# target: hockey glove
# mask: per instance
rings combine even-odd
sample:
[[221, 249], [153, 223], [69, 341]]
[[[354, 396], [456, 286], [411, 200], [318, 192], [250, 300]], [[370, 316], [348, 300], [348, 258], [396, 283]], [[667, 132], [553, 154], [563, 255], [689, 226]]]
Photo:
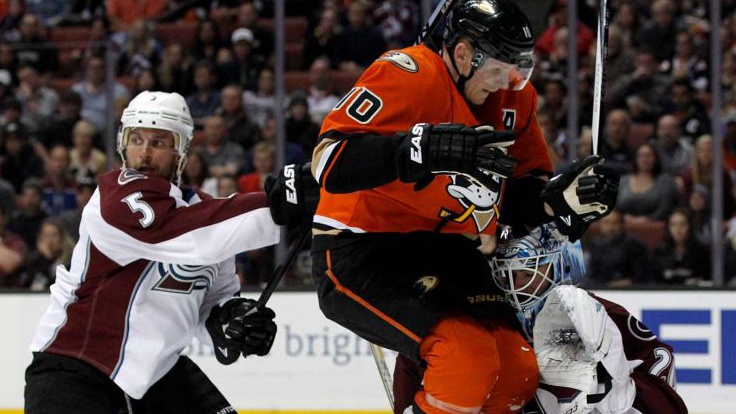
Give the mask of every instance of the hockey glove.
[[581, 161], [575, 160], [567, 170], [551, 179], [540, 194], [543, 201], [553, 210], [554, 220], [560, 232], [569, 237], [572, 242], [578, 240], [587, 229], [591, 223], [610, 213], [615, 205], [619, 184], [619, 174], [614, 170], [602, 164], [604, 160], [595, 154]]
[[245, 357], [254, 354], [260, 356], [266, 355], [270, 350], [275, 338], [277, 327], [274, 322], [275, 314], [271, 309], [266, 307], [259, 309], [251, 315], [245, 315], [257, 304], [254, 300], [242, 298], [233, 298], [222, 304], [213, 308], [205, 323], [208, 332], [212, 339], [217, 360], [224, 365], [228, 365], [236, 361], [241, 354]]
[[278, 176], [269, 175], [266, 179], [264, 185], [272, 218], [276, 224], [292, 228], [311, 221], [319, 200], [319, 185], [311, 173], [311, 163], [300, 165], [290, 164], [281, 169]]
[[417, 123], [406, 133], [398, 133], [400, 141], [396, 160], [399, 179], [404, 182], [415, 183], [415, 190], [420, 191], [432, 181], [435, 174], [462, 173], [472, 176], [484, 184], [493, 179], [493, 176], [508, 177], [513, 174], [517, 161], [506, 154], [506, 147], [513, 144], [515, 133], [508, 131], [494, 131], [488, 126], [470, 127], [460, 124], [439, 124]]

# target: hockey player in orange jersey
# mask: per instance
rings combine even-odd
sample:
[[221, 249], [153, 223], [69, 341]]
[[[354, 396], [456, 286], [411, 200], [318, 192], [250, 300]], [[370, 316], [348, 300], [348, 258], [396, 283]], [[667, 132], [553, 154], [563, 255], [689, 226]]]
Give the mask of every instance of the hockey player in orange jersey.
[[[395, 350], [427, 366], [423, 388], [416, 395], [410, 411], [432, 413], [479, 413], [491, 407], [489, 399], [499, 387], [520, 406], [535, 393], [538, 372], [534, 354], [513, 326], [515, 318], [501, 291], [492, 283], [486, 258], [477, 250], [479, 235], [494, 233], [506, 179], [514, 175], [517, 159], [509, 154], [521, 155], [520, 170], [540, 184], [507, 189], [517, 201], [530, 200], [534, 220], [570, 222], [562, 231], [576, 239], [590, 222], [606, 214], [615, 199], [615, 179], [601, 172], [596, 158], [584, 161], [548, 184], [534, 171], [545, 158], [530, 161], [536, 152], [515, 148], [513, 133], [478, 124], [482, 106], [492, 92], [523, 89], [533, 69], [531, 28], [525, 15], [510, 0], [460, 0], [451, 12], [439, 54], [424, 44], [386, 53], [371, 65], [326, 118], [313, 157], [313, 173], [322, 188], [313, 228], [313, 273], [323, 314], [373, 343]], [[513, 380], [500, 385], [502, 359], [514, 368]], [[500, 117], [505, 130], [516, 129], [509, 118]]]

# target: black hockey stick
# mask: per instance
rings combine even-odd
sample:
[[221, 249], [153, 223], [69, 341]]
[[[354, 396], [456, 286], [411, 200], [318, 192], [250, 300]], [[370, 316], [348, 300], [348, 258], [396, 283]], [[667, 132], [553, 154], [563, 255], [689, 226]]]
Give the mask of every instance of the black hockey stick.
[[428, 19], [421, 31], [415, 44], [421, 44], [426, 38], [430, 46], [434, 47], [431, 36], [437, 28], [441, 20], [454, 5], [458, 0], [445, 0], [439, 2]]
[[276, 289], [288, 269], [294, 261], [304, 245], [311, 235], [311, 220], [310, 223], [304, 224], [298, 231], [298, 235], [287, 255], [273, 272], [265, 288], [256, 302], [255, 306], [247, 312], [244, 316], [251, 315], [264, 307]]
[[598, 146], [602, 106], [605, 84], [605, 64], [608, 52], [608, 38], [610, 11], [609, 0], [601, 0], [599, 7], [599, 13], [597, 29], [597, 36], [596, 53], [594, 71], [594, 88], [592, 122], [592, 152], [594, 156], [598, 153]]

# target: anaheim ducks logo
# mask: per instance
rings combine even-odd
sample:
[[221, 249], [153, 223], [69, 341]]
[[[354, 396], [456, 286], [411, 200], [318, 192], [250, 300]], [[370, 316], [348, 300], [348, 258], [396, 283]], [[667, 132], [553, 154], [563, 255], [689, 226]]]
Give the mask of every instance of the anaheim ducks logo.
[[423, 276], [415, 281], [414, 286], [415, 289], [420, 292], [420, 295], [426, 294], [428, 292], [436, 288], [439, 283], [439, 278], [435, 276]]
[[389, 51], [376, 60], [382, 61], [386, 61], [390, 62], [401, 69], [409, 72], [414, 73], [418, 71], [418, 66], [411, 56], [405, 53], [396, 51]]
[[456, 174], [451, 177], [452, 183], [447, 186], [447, 190], [448, 194], [455, 198], [464, 209], [462, 212], [456, 212], [446, 208], [440, 209], [439, 216], [444, 220], [462, 223], [472, 217], [476, 225], [478, 232], [482, 232], [493, 220], [498, 218], [499, 212], [498, 202], [502, 183], [500, 177], [493, 177], [491, 186], [494, 188], [489, 188], [480, 183], [477, 179], [463, 174]]

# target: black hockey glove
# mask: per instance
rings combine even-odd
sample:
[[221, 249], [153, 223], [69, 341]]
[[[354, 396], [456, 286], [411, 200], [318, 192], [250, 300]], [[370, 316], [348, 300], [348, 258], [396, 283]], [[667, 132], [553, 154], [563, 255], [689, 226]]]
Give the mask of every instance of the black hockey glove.
[[485, 184], [495, 176], [506, 178], [513, 174], [517, 161], [506, 154], [506, 147], [513, 144], [515, 134], [510, 131], [495, 131], [489, 126], [468, 127], [462, 124], [439, 124], [417, 123], [406, 133], [398, 133], [400, 141], [396, 160], [399, 179], [404, 182], [415, 183], [415, 190], [420, 191], [432, 181], [434, 174], [461, 173], [472, 176]]
[[268, 198], [268, 203], [273, 221], [279, 225], [285, 225], [292, 228], [311, 221], [319, 200], [319, 185], [311, 173], [311, 162], [301, 165], [290, 164], [281, 169], [278, 176], [269, 175], [266, 179], [264, 185]]
[[541, 193], [541, 199], [553, 209], [554, 219], [560, 232], [568, 237], [573, 242], [579, 239], [591, 223], [609, 214], [615, 206], [619, 185], [619, 174], [614, 170], [602, 164], [604, 160], [596, 155], [592, 155], [581, 161], [575, 160], [566, 171], [556, 176], [549, 181]]
[[254, 354], [260, 356], [266, 355], [270, 350], [275, 338], [277, 327], [274, 322], [275, 314], [271, 309], [266, 307], [259, 309], [251, 315], [246, 315], [256, 304], [255, 300], [242, 298], [233, 298], [221, 305], [213, 308], [205, 323], [208, 332], [212, 339], [217, 360], [224, 365], [228, 365], [236, 361], [241, 354], [245, 357]]

